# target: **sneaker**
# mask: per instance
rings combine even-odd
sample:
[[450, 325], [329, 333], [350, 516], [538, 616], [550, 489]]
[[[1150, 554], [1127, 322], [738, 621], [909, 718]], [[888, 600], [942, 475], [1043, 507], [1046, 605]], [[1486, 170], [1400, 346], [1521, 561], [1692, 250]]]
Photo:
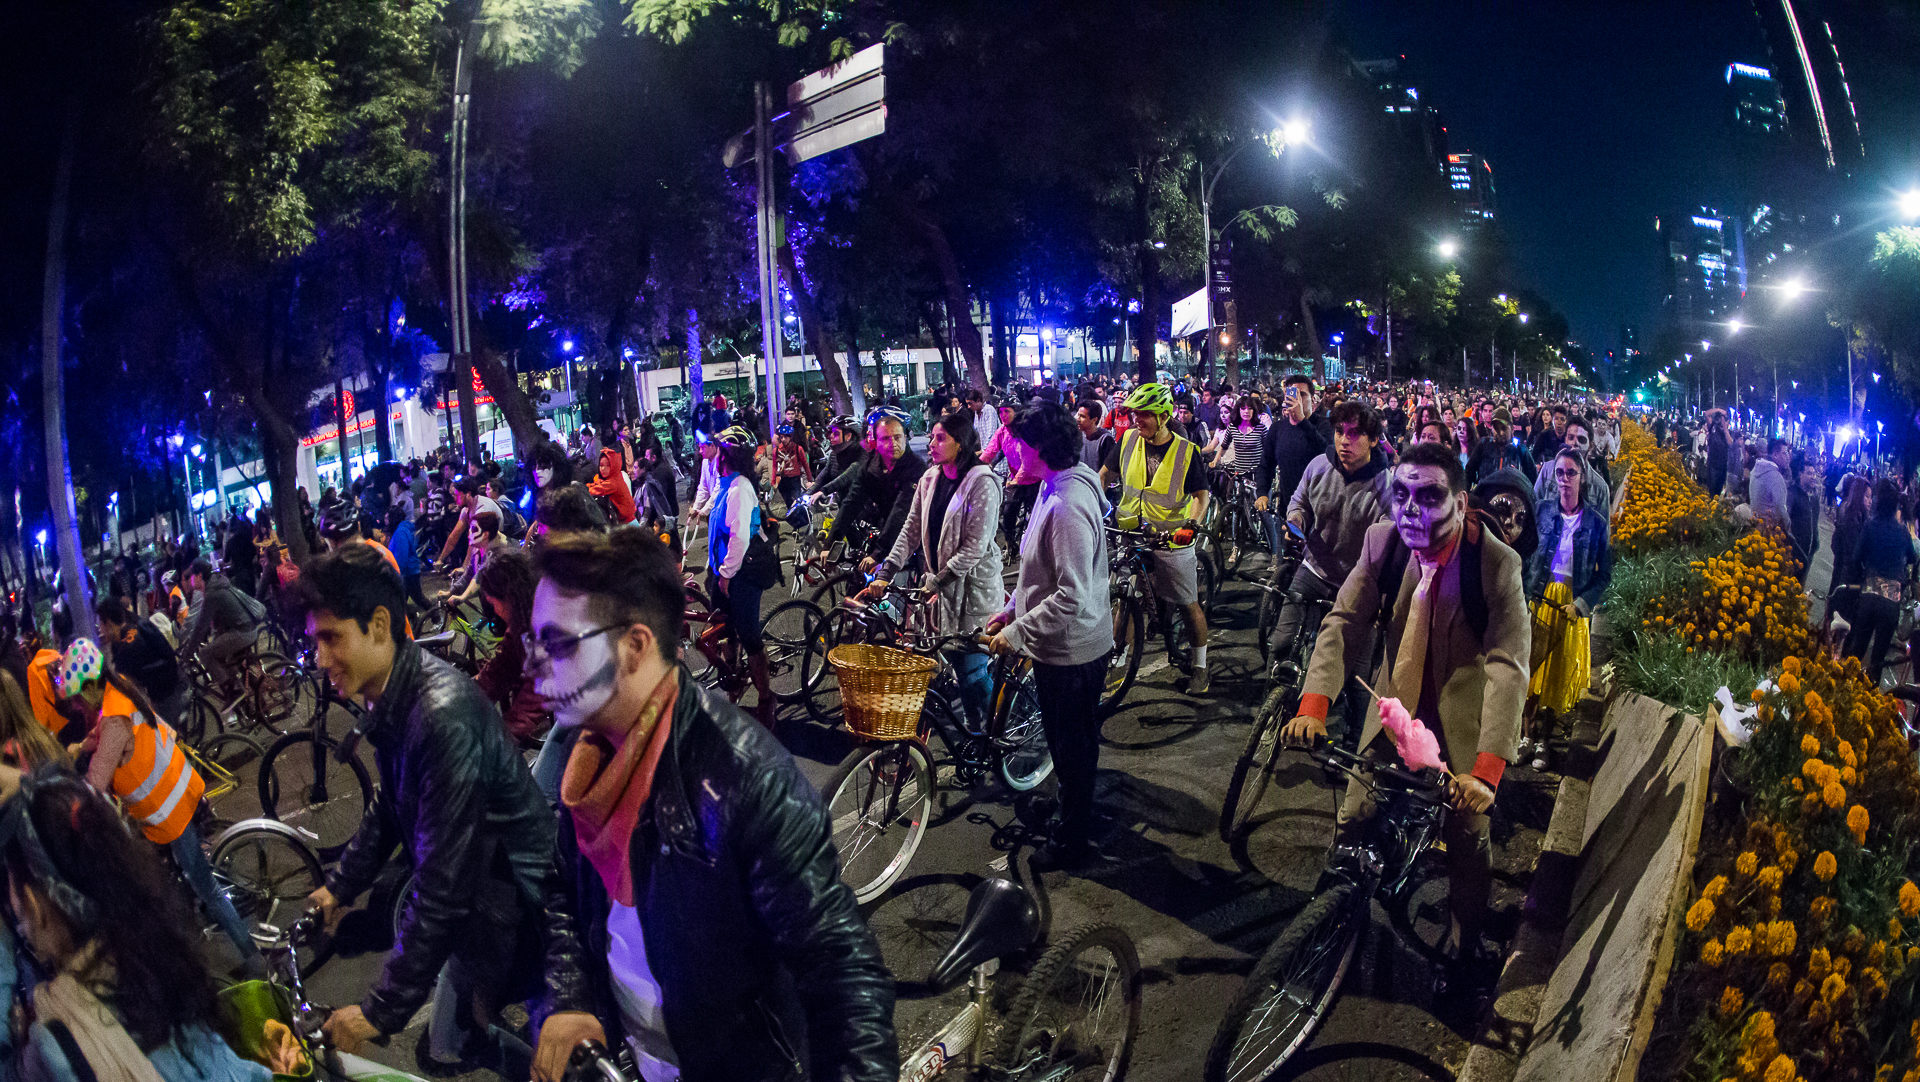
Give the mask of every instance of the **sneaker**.
[[1210, 682], [1208, 668], [1204, 666], [1197, 666], [1192, 671], [1189, 681], [1188, 690], [1190, 694], [1201, 694], [1207, 692]]

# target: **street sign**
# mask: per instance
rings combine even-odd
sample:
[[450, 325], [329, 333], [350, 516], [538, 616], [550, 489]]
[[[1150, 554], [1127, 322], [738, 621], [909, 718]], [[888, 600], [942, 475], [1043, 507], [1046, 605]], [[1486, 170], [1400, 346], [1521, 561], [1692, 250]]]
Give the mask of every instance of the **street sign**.
[[1174, 302], [1172, 309], [1172, 338], [1180, 338], [1208, 330], [1208, 290], [1204, 287], [1194, 293]]
[[787, 91], [789, 139], [786, 148], [790, 162], [797, 163], [883, 133], [886, 125], [884, 43], [865, 48], [847, 59], [790, 84]]

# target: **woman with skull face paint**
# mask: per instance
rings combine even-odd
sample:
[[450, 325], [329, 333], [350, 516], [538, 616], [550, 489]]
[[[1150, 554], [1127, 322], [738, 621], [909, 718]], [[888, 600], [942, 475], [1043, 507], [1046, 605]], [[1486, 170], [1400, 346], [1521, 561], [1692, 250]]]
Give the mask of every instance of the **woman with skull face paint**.
[[[1536, 510], [1540, 544], [1528, 562], [1526, 581], [1529, 596], [1534, 598], [1530, 693], [1541, 709], [1562, 714], [1577, 702], [1590, 683], [1590, 616], [1611, 583], [1612, 564], [1607, 523], [1588, 503], [1584, 494], [1590, 469], [1583, 454], [1568, 446], [1549, 465], [1555, 496], [1541, 501]], [[1544, 741], [1523, 741], [1522, 756], [1532, 750], [1538, 769], [1546, 768]]]
[[770, 729], [775, 721], [775, 703], [764, 645], [760, 604], [764, 590], [771, 584], [760, 571], [745, 564], [752, 543], [761, 537], [763, 511], [756, 478], [757, 441], [748, 430], [734, 425], [717, 436], [721, 482], [711, 513], [708, 553], [710, 577], [715, 597], [724, 599], [733, 636], [748, 656], [750, 673], [757, 694], [755, 715]]

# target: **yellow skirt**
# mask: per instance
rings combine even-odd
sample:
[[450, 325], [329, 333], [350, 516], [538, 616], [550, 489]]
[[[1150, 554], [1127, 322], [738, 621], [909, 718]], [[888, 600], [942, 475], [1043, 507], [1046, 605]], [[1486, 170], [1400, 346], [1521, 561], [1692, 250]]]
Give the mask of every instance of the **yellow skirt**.
[[1574, 616], [1571, 609], [1572, 597], [1569, 585], [1563, 582], [1548, 584], [1543, 601], [1535, 603], [1533, 610], [1530, 694], [1541, 708], [1564, 713], [1580, 700], [1590, 685], [1591, 670], [1590, 618]]

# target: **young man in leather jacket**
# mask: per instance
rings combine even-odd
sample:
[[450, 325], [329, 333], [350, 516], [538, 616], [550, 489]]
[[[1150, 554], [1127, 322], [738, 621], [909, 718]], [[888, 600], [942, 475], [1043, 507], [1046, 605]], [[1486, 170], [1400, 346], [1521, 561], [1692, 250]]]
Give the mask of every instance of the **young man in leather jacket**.
[[642, 1082], [679, 1079], [689, 1082], [894, 1082], [900, 1069], [892, 1022], [893, 981], [851, 892], [840, 879], [828, 815], [786, 750], [755, 720], [695, 683], [677, 660], [684, 590], [669, 550], [643, 530], [557, 537], [540, 549], [527, 665], [558, 727], [580, 729], [560, 784], [559, 870], [549, 896], [546, 980], [552, 1013], [541, 1023], [534, 1065], [536, 1082], [559, 1082], [572, 1049], [584, 1038], [621, 1040], [632, 1051]]
[[369, 715], [361, 724], [375, 754], [380, 783], [376, 802], [312, 903], [329, 917], [369, 888], [396, 847], [413, 864], [414, 884], [382, 973], [360, 1005], [337, 1008], [324, 1026], [342, 1052], [403, 1029], [440, 982], [429, 1038], [431, 1059], [455, 1065], [484, 1051], [477, 1039], [500, 1006], [538, 992], [542, 905], [553, 866], [554, 820], [493, 706], [473, 680], [412, 642], [406, 630], [404, 586], [382, 552], [370, 544], [350, 544], [310, 561], [297, 579], [308, 632], [316, 644], [317, 660], [338, 693], [365, 702]]

